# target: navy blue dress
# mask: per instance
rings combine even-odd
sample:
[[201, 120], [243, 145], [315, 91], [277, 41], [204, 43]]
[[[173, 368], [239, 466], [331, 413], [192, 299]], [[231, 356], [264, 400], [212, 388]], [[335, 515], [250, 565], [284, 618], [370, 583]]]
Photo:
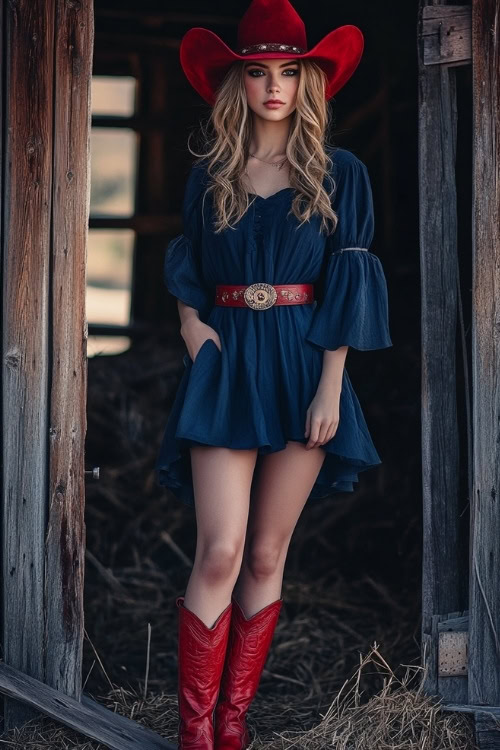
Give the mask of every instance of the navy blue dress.
[[[297, 230], [299, 220], [289, 212], [294, 190], [286, 187], [266, 199], [251, 193], [252, 203], [235, 228], [214, 234], [212, 195], [202, 198], [207, 178], [203, 163], [193, 165], [188, 178], [183, 205], [183, 233], [169, 242], [165, 256], [165, 284], [172, 295], [198, 310], [200, 319], [218, 331], [222, 350], [209, 338], [202, 344], [193, 362], [187, 352], [183, 359], [185, 368], [168, 419], [155, 466], [158, 484], [169, 487], [175, 496], [187, 505], [194, 506], [189, 445], [204, 444], [240, 449], [258, 448], [259, 455], [284, 449], [288, 440], [309, 442], [305, 435], [306, 411], [317, 390], [322, 371], [323, 349], [334, 350], [344, 345], [365, 351], [393, 346], [389, 334], [387, 286], [381, 262], [369, 249], [374, 231], [373, 201], [369, 177], [365, 164], [350, 151], [337, 147], [328, 151], [333, 160], [333, 177], [337, 187], [331, 202], [339, 220], [333, 235], [320, 234], [320, 216], [316, 216]], [[344, 366], [337, 433], [321, 447], [327, 455], [308, 499], [319, 499], [340, 492], [351, 492], [360, 472], [382, 463], [370, 436], [357, 396]], [[310, 304], [274, 306], [264, 310], [214, 305], [216, 284], [251, 284], [257, 282], [276, 284], [315, 283], [316, 301]]]

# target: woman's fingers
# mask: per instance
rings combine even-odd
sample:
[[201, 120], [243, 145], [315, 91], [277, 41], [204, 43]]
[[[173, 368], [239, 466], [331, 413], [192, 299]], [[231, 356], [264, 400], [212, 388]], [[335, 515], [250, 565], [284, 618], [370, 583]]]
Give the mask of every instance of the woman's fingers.
[[321, 437], [322, 422], [318, 418], [312, 417], [311, 420], [311, 424], [310, 435], [308, 443], [306, 444], [306, 448], [311, 448], [315, 447], [319, 444]]
[[305, 445], [308, 449], [322, 445], [330, 440], [334, 435], [338, 426], [338, 422], [327, 418], [313, 418], [308, 409], [306, 419], [306, 432], [305, 437], [309, 437], [309, 442]]
[[305, 436], [305, 437], [309, 437], [310, 432], [311, 420], [311, 411], [310, 407], [309, 407], [306, 412]]

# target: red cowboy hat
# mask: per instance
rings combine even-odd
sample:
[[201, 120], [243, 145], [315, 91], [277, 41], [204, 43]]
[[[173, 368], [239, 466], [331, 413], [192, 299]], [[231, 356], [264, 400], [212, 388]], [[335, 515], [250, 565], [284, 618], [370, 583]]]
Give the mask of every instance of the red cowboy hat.
[[325, 98], [329, 99], [342, 88], [354, 72], [361, 58], [365, 40], [360, 29], [353, 25], [345, 25], [332, 30], [308, 52], [305, 24], [288, 0], [253, 0], [238, 25], [238, 49], [235, 53], [213, 31], [200, 27], [191, 28], [183, 37], [180, 47], [180, 61], [185, 74], [194, 89], [213, 107], [217, 90], [231, 64], [238, 60], [254, 60], [266, 58], [286, 58], [313, 59], [325, 72], [328, 79]]

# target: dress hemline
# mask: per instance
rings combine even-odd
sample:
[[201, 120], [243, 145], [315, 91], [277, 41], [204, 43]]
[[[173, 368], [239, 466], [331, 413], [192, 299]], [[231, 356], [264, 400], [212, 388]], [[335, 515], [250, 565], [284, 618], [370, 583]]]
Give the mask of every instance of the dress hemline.
[[[240, 447], [236, 447], [225, 444], [218, 444], [213, 441], [209, 442], [200, 435], [189, 433], [175, 436], [176, 454], [169, 460], [161, 460], [156, 463], [155, 470], [158, 486], [168, 488], [173, 495], [175, 499], [191, 507], [195, 506], [194, 494], [191, 476], [186, 482], [186, 471], [190, 473], [189, 443], [217, 447], [227, 447], [234, 450], [242, 450], [257, 449], [259, 455], [266, 455], [284, 450], [289, 441], [307, 443], [308, 438], [289, 437], [282, 447], [274, 447], [270, 443]], [[358, 473], [378, 467], [383, 461], [370, 462], [342, 455], [328, 448], [327, 444], [320, 446], [326, 455], [317, 478], [307, 499], [308, 501], [321, 500], [343, 492], [352, 494], [355, 490], [354, 485], [359, 483]], [[338, 478], [334, 478], [329, 472], [329, 459], [336, 459], [338, 464], [335, 469], [338, 473]]]

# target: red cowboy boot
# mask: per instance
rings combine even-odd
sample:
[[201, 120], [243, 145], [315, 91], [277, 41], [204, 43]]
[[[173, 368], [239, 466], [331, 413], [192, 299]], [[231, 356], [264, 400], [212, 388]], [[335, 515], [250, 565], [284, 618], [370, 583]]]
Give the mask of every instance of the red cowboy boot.
[[219, 691], [230, 627], [232, 603], [228, 605], [218, 617], [211, 629], [195, 614], [183, 605], [184, 597], [177, 597], [176, 602], [178, 609], [178, 702], [179, 712], [178, 735], [178, 750], [214, 750], [214, 738], [213, 714]]
[[220, 698], [215, 710], [215, 741], [214, 750], [243, 750], [249, 746], [250, 738], [245, 716], [257, 690], [283, 602], [282, 597], [266, 606], [250, 618], [246, 618], [241, 608], [233, 596], [232, 601], [233, 606], [230, 632], [226, 660], [220, 686]]

